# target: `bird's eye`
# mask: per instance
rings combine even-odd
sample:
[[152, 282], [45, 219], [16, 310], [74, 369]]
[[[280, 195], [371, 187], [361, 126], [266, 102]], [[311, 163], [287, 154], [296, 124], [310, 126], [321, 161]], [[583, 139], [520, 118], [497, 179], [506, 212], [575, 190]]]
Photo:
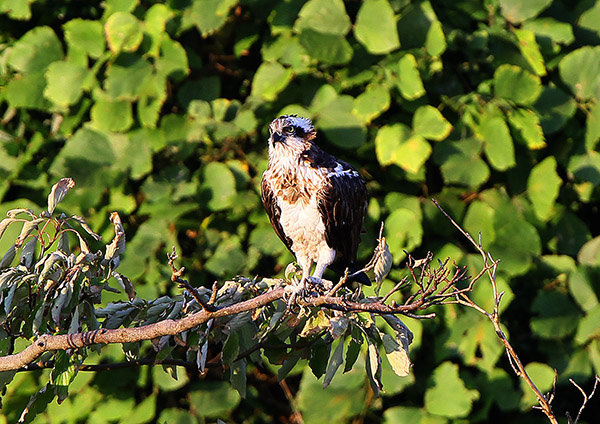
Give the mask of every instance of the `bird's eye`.
[[287, 126], [283, 128], [283, 131], [285, 134], [292, 135], [295, 133], [295, 128], [292, 126]]

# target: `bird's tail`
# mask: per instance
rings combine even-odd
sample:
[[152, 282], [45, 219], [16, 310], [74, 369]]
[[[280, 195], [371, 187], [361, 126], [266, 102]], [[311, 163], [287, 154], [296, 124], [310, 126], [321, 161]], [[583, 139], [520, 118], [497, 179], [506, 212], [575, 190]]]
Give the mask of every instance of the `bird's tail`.
[[[349, 277], [347, 282], [356, 282], [361, 284], [370, 286], [372, 283], [370, 279], [367, 274], [354, 264], [351, 264], [347, 266]], [[338, 266], [334, 262], [332, 270], [338, 274], [344, 275], [346, 268]]]
[[369, 287], [372, 283], [370, 279], [367, 274], [363, 271], [359, 270], [356, 270], [353, 272], [352, 268], [349, 268], [349, 281], [354, 281], [359, 283], [363, 285], [368, 285]]

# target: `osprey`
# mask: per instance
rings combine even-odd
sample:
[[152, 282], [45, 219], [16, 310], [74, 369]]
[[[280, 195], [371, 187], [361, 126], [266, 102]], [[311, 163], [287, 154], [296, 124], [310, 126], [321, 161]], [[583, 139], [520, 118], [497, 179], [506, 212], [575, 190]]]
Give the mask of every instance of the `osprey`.
[[[298, 264], [303, 269], [299, 289], [304, 290], [307, 279], [320, 284], [325, 269], [332, 264], [341, 273], [348, 267], [350, 273], [356, 272], [355, 263], [368, 197], [365, 182], [357, 170], [349, 164], [325, 152], [314, 143], [316, 132], [310, 119], [289, 115], [284, 115], [270, 122], [269, 129], [268, 150], [269, 162], [261, 183], [262, 201], [276, 234], [294, 254]], [[366, 284], [371, 284], [366, 274], [361, 272], [352, 275], [351, 279]], [[309, 276], [314, 262], [314, 273]]]

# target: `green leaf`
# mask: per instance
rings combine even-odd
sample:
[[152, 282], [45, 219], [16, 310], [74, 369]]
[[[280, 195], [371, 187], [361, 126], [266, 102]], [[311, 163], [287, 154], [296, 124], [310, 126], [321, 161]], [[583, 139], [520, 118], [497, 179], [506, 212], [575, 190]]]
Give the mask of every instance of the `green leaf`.
[[133, 123], [132, 106], [129, 101], [115, 101], [101, 97], [96, 100], [90, 111], [93, 128], [103, 131], [108, 131], [123, 132], [130, 128]]
[[268, 101], [273, 101], [282, 90], [287, 86], [291, 79], [292, 75], [291, 70], [285, 68], [277, 62], [265, 62], [260, 65], [255, 74], [252, 84], [252, 95], [260, 97]]
[[397, 49], [400, 45], [396, 25], [396, 21], [393, 10], [387, 0], [368, 0], [363, 2], [358, 12], [354, 29], [354, 33], [357, 40], [366, 47], [369, 52], [373, 54], [385, 54]]
[[90, 74], [87, 68], [70, 62], [56, 61], [48, 66], [45, 76], [48, 84], [44, 90], [45, 97], [52, 101], [56, 106], [66, 107], [75, 103], [80, 99], [84, 89], [89, 88], [88, 77]]
[[364, 92], [359, 95], [354, 101], [354, 105], [353, 112], [357, 115], [362, 118], [363, 122], [367, 124], [387, 110], [390, 106], [391, 101], [391, 97], [388, 89], [381, 85], [369, 85]]
[[[592, 281], [592, 277], [585, 267], [579, 267], [569, 275], [568, 285], [570, 293], [582, 310], [587, 312], [597, 307], [599, 304], [598, 298], [593, 288]], [[596, 238], [596, 245], [600, 239]]]
[[427, 411], [433, 414], [451, 418], [455, 418], [466, 417], [472, 409], [473, 402], [479, 398], [479, 392], [476, 390], [470, 390], [466, 388], [464, 383], [460, 378], [458, 374], [459, 366], [447, 361], [437, 367], [434, 371], [431, 380], [433, 387], [428, 388], [425, 393], [425, 407]]
[[517, 104], [522, 105], [528, 105], [533, 103], [540, 95], [542, 88], [541, 82], [539, 77], [517, 66], [506, 64], [497, 68], [494, 74], [494, 87], [496, 96], [512, 101]]
[[366, 130], [363, 123], [359, 117], [353, 113], [354, 107], [354, 100], [351, 96], [343, 95], [331, 101], [320, 109], [316, 125], [332, 143], [344, 149], [349, 149], [358, 148], [366, 142]]
[[584, 154], [571, 156], [567, 169], [580, 181], [588, 181], [595, 185], [600, 185], [600, 153], [593, 151], [589, 151]]
[[416, 134], [435, 141], [440, 141], [446, 138], [450, 133], [453, 127], [444, 117], [438, 109], [429, 105], [418, 107], [413, 117], [413, 130]]
[[400, 262], [406, 256], [404, 251], [411, 251], [422, 243], [423, 231], [421, 217], [414, 212], [407, 209], [396, 209], [388, 216], [385, 222], [385, 236], [389, 246], [390, 251], [396, 264]]
[[146, 60], [136, 55], [121, 54], [117, 60], [113, 64], [109, 66], [106, 72], [105, 89], [106, 94], [113, 100], [135, 100], [142, 92], [145, 87], [145, 85], [152, 75], [152, 67]]
[[315, 378], [307, 366], [303, 373], [296, 399], [305, 424], [317, 424], [325, 422], [336, 423], [346, 423], [353, 417], [358, 415], [364, 409], [365, 395], [366, 391], [362, 388], [365, 382], [365, 372], [364, 365], [357, 363], [351, 371], [338, 374], [326, 390], [323, 390], [322, 383]]
[[229, 383], [221, 381], [215, 381], [204, 380], [193, 383], [190, 387], [189, 394], [191, 404], [196, 405], [201, 405], [202, 407], [193, 409], [199, 417], [217, 417], [222, 416], [236, 407], [240, 403], [241, 399], [237, 391], [232, 388]]
[[463, 227], [477, 242], [478, 236], [481, 232], [483, 245], [487, 246], [495, 240], [494, 215], [494, 209], [489, 205], [481, 201], [477, 200], [469, 205], [463, 221]]
[[[510, 275], [520, 275], [526, 272], [531, 265], [532, 258], [540, 254], [542, 249], [540, 237], [535, 227], [530, 223], [524, 219], [518, 209], [507, 199], [499, 193], [492, 191], [482, 194], [482, 199], [492, 207], [494, 208], [494, 225], [496, 236], [496, 240], [487, 248], [492, 252], [494, 258], [502, 258], [502, 270]], [[514, 243], [517, 238], [520, 242], [518, 244]]]
[[191, 3], [191, 7], [187, 8], [184, 14], [184, 21], [187, 21], [195, 25], [203, 37], [207, 37], [211, 35], [221, 28], [228, 19], [231, 8], [237, 4], [239, 0], [198, 0]]
[[347, 34], [350, 29], [351, 25], [350, 19], [346, 12], [343, 0], [310, 0], [304, 4], [300, 11], [295, 25], [295, 29], [301, 31], [305, 29], [311, 29], [319, 33], [339, 35], [343, 36]]
[[516, 23], [520, 23], [536, 16], [543, 10], [551, 4], [552, 0], [530, 0], [526, 1], [516, 0], [499, 0], [499, 4], [501, 9], [502, 14], [509, 22]]
[[105, 51], [105, 45], [104, 30], [101, 23], [98, 21], [76, 18], [64, 24], [63, 27], [67, 43], [71, 46], [79, 48], [86, 52], [91, 58], [97, 58]]
[[11, 48], [7, 55], [7, 63], [15, 70], [25, 73], [44, 71], [49, 64], [63, 58], [63, 53], [61, 43], [53, 30], [47, 26], [39, 26], [24, 34]]
[[508, 115], [508, 120], [515, 134], [515, 138], [523, 143], [531, 150], [537, 150], [546, 147], [544, 135], [541, 128], [539, 116], [534, 112], [532, 110], [519, 108], [511, 110]]
[[[568, 120], [572, 118], [576, 110], [577, 104], [573, 97], [568, 94], [561, 89], [551, 85], [544, 86], [541, 94], [536, 101], [534, 107], [540, 117], [540, 123], [543, 130], [544, 134], [552, 134], [564, 127]], [[588, 125], [590, 119], [588, 115]]]
[[11, 19], [27, 21], [31, 18], [31, 9], [29, 4], [36, 0], [30, 0], [26, 1], [22, 0], [4, 0], [0, 2], [0, 13], [6, 13]]
[[424, 95], [425, 91], [420, 74], [417, 68], [417, 62], [415, 58], [412, 54], [406, 54], [398, 61], [398, 70], [397, 85], [403, 97], [408, 100], [414, 100]]
[[597, 306], [587, 311], [585, 317], [580, 320], [575, 338], [575, 341], [579, 344], [584, 344], [591, 339], [600, 337], [600, 305]]
[[323, 382], [323, 389], [327, 388], [333, 379], [336, 373], [343, 362], [344, 340], [342, 337], [338, 342], [337, 346], [334, 351], [329, 360], [326, 370], [325, 376]]
[[[318, 340], [311, 345], [310, 350], [311, 354], [310, 356], [309, 365], [314, 375], [317, 379], [321, 377], [326, 371], [331, 347], [331, 344], [324, 341], [323, 338], [319, 338]], [[348, 371], [348, 369], [345, 369], [344, 372]]]
[[152, 381], [159, 387], [161, 391], [168, 392], [177, 390], [188, 384], [189, 380], [186, 370], [182, 367], [175, 367], [177, 370], [173, 377], [172, 374], [168, 372], [161, 366], [153, 366], [152, 369]]
[[426, 50], [431, 56], [435, 57], [439, 57], [446, 50], [447, 46], [446, 38], [443, 29], [442, 24], [439, 20], [434, 20], [431, 25], [427, 34], [425, 45]]
[[311, 57], [323, 63], [331, 65], [341, 65], [349, 62], [352, 58], [353, 54], [353, 50], [346, 38], [342, 35], [321, 33], [307, 27], [300, 33], [299, 38], [300, 43]]
[[414, 135], [401, 142], [395, 152], [395, 163], [409, 173], [415, 174], [419, 171], [431, 154], [432, 148], [430, 144], [420, 135]]
[[563, 57], [559, 64], [559, 70], [561, 78], [570, 88], [577, 98], [582, 99], [596, 98], [600, 97], [600, 80], [598, 76], [600, 73], [600, 46], [590, 47], [592, 46], [585, 46], [574, 51]]
[[558, 195], [562, 180], [558, 175], [556, 171], [557, 161], [552, 155], [535, 166], [530, 173], [527, 184], [527, 193], [533, 205], [534, 211], [538, 218], [543, 221], [548, 221], [552, 213], [555, 201]]
[[237, 357], [240, 351], [238, 334], [234, 331], [231, 331], [227, 337], [223, 345], [221, 359], [221, 363], [225, 366], [229, 367], [232, 363]]
[[577, 23], [579, 27], [595, 32], [600, 35], [600, 4], [596, 3], [594, 5], [581, 14]]
[[129, 13], [119, 11], [110, 16], [105, 23], [104, 30], [110, 50], [114, 53], [118, 53], [122, 51], [129, 52], [136, 51], [143, 39], [143, 33], [141, 29], [141, 24], [135, 16]]
[[600, 237], [595, 237], [584, 244], [581, 248], [577, 255], [577, 259], [580, 264], [585, 265], [592, 267], [597, 267], [600, 263]]
[[231, 170], [225, 164], [218, 162], [211, 162], [206, 165], [203, 171], [202, 187], [209, 192], [209, 199], [207, 205], [211, 210], [216, 211], [227, 209], [231, 206], [234, 200], [236, 192], [235, 178]]
[[478, 140], [471, 138], [455, 142], [448, 141], [435, 145], [434, 156], [435, 160], [440, 166], [444, 180], [448, 183], [456, 183], [472, 187], [476, 187], [487, 181], [490, 175], [489, 169], [487, 165], [480, 156], [480, 152], [483, 144]]
[[145, 36], [149, 37], [150, 39], [148, 50], [148, 55], [155, 57], [159, 56], [159, 50], [161, 42], [170, 40], [165, 33], [167, 22], [174, 17], [174, 12], [166, 4], [156, 3], [148, 8], [144, 17], [144, 26]]
[[530, 20], [523, 23], [522, 28], [532, 31], [536, 34], [537, 37], [543, 37], [551, 39], [554, 43], [560, 43], [569, 44], [573, 42], [574, 36], [572, 28], [569, 23], [558, 21], [550, 17], [544, 17], [533, 20]]
[[514, 32], [517, 37], [519, 44], [519, 49], [529, 64], [533, 69], [537, 75], [542, 76], [546, 75], [546, 71], [543, 57], [536, 41], [536, 36], [534, 32], [526, 29], [514, 29]]
[[169, 77], [177, 81], [183, 80], [189, 73], [188, 60], [186, 52], [180, 43], [169, 38], [163, 38], [160, 44], [160, 55], [156, 60], [155, 65], [158, 73]]
[[513, 142], [510, 133], [509, 129], [504, 119], [500, 116], [495, 116], [489, 119], [484, 118], [480, 128], [482, 138], [484, 142], [484, 151], [492, 167], [500, 171], [504, 171], [515, 166], [515, 155]]
[[558, 339], [566, 337], [574, 332], [579, 322], [580, 316], [577, 308], [566, 295], [555, 291], [543, 291], [538, 293], [531, 306], [531, 310], [535, 315], [531, 318], [530, 325], [533, 332], [542, 338], [551, 339]]
[[427, 411], [422, 408], [402, 406], [394, 406], [384, 410], [383, 414], [384, 420], [384, 424], [406, 423], [417, 424], [447, 424], [448, 421], [445, 418], [428, 414]]
[[[554, 369], [544, 363], [532, 362], [525, 366], [525, 370], [538, 389], [543, 393], [549, 393], [552, 389], [555, 373]], [[524, 395], [521, 400], [521, 409], [528, 409], [532, 406], [539, 405], [535, 394], [523, 379], [520, 379], [520, 385]]]
[[586, 121], [585, 146], [587, 150], [594, 150], [598, 141], [600, 138], [600, 103], [598, 102], [593, 105], [591, 110], [588, 114]]
[[50, 106], [50, 102], [44, 98], [43, 94], [46, 84], [44, 73], [40, 71], [21, 75], [20, 78], [10, 79], [4, 90], [4, 94], [11, 107], [16, 108], [46, 109]]

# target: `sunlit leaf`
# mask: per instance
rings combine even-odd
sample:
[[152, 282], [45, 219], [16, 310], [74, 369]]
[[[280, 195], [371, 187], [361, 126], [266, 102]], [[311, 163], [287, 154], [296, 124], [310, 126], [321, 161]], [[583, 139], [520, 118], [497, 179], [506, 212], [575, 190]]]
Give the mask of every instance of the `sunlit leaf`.
[[357, 16], [354, 31], [356, 38], [366, 47], [368, 51], [374, 54], [385, 54], [399, 47], [400, 45], [397, 32], [394, 12], [387, 0], [368, 0], [363, 2]]
[[469, 390], [459, 376], [458, 371], [458, 365], [448, 362], [444, 362], [434, 370], [431, 377], [432, 387], [426, 390], [425, 395], [425, 408], [431, 413], [451, 418], [465, 417], [471, 410], [474, 401], [479, 398], [479, 392], [476, 390]]

